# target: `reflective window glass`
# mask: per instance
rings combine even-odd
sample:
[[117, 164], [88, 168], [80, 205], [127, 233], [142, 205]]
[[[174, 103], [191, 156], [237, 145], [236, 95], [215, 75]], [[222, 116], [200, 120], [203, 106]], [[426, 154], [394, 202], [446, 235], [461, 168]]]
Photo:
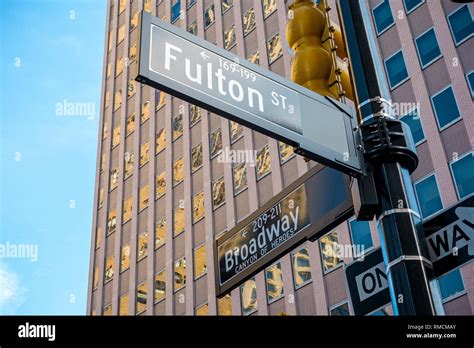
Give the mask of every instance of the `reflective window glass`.
[[320, 239], [320, 244], [323, 267], [324, 272], [327, 272], [335, 268], [344, 261], [340, 258], [338, 240], [337, 232], [334, 231], [328, 234], [327, 234]]

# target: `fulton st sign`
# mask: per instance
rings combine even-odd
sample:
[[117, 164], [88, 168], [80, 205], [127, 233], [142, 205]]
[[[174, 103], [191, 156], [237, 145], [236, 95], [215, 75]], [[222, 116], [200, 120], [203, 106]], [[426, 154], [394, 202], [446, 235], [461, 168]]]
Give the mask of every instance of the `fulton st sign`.
[[354, 110], [348, 106], [331, 99], [323, 97], [252, 63], [170, 24], [164, 22], [144, 12], [141, 18], [138, 62], [132, 65], [137, 81], [159, 89], [225, 117], [233, 120], [294, 146], [297, 152], [339, 170], [356, 175], [361, 173], [361, 154], [356, 145], [358, 141], [356, 129], [357, 123]]
[[333, 169], [326, 167], [317, 166], [290, 185], [228, 232], [217, 238], [214, 246], [216, 283], [217, 296], [221, 296], [251, 277], [292, 248], [305, 241], [320, 237], [324, 233], [354, 214], [349, 185], [349, 178]]

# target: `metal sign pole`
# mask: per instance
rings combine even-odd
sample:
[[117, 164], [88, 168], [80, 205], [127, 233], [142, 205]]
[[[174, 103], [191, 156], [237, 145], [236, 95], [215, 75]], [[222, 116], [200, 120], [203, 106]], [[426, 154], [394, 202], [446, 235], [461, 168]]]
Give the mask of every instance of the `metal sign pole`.
[[366, 161], [373, 174], [373, 184], [379, 204], [376, 213], [380, 234], [382, 248], [393, 308], [395, 315], [434, 315], [441, 310], [432, 264], [429, 260], [417, 203], [415, 197], [410, 175], [419, 163], [408, 126], [396, 119], [391, 115], [388, 101], [383, 98], [374, 59], [371, 53], [371, 46], [367, 34], [359, 1], [340, 0], [338, 4], [344, 28], [356, 86], [357, 98], [362, 121], [361, 130]]

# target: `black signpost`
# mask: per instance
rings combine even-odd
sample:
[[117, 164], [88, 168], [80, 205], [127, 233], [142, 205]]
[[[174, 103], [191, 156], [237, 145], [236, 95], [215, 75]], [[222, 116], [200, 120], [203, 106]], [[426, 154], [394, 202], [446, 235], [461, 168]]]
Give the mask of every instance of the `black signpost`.
[[357, 122], [355, 110], [344, 104], [317, 94], [206, 41], [146, 13], [142, 13], [139, 40], [139, 59], [132, 66], [137, 81], [159, 89], [265, 134], [294, 146], [297, 152], [324, 164], [349, 174], [358, 175], [362, 173], [362, 155], [357, 145], [359, 141], [356, 130]]

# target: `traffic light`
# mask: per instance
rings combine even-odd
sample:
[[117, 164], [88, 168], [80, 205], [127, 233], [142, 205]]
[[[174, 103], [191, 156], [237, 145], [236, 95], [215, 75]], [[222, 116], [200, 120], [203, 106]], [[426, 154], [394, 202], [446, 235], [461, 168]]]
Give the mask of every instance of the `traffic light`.
[[330, 20], [329, 15], [330, 8], [325, 0], [320, 0], [317, 4], [309, 0], [295, 0], [289, 7], [289, 18], [286, 30], [287, 41], [294, 54], [292, 61], [291, 76], [293, 81], [319, 94], [340, 100], [344, 97], [354, 100], [348, 67], [347, 55], [340, 28]]

